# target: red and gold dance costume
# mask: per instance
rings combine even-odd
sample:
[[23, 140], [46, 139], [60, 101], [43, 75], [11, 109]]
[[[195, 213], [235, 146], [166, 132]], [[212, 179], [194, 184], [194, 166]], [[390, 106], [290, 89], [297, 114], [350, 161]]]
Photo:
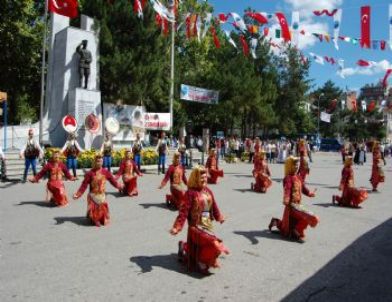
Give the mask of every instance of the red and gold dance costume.
[[373, 191], [377, 191], [377, 188], [379, 183], [383, 183], [385, 180], [385, 176], [383, 171], [382, 166], [384, 163], [379, 143], [377, 142], [376, 141], [373, 150], [373, 157], [372, 172], [371, 176], [370, 181], [371, 182]]
[[218, 177], [224, 177], [224, 173], [223, 170], [219, 170], [217, 161], [215, 149], [211, 149], [210, 152], [210, 153], [205, 166], [207, 170], [208, 174], [208, 183], [211, 184], [217, 184]]
[[51, 193], [50, 203], [56, 206], [61, 207], [68, 205], [68, 199], [66, 195], [64, 186], [63, 181], [63, 175], [69, 180], [74, 180], [74, 177], [72, 177], [67, 168], [61, 161], [56, 160], [52, 160], [46, 164], [38, 174], [31, 179], [32, 182], [38, 182], [44, 175], [48, 174], [47, 190]]
[[87, 215], [96, 226], [106, 225], [109, 223], [110, 219], [108, 204], [106, 200], [105, 188], [106, 180], [108, 180], [116, 188], [120, 189], [123, 187], [115, 179], [113, 175], [107, 169], [100, 167], [95, 167], [88, 172], [85, 176], [83, 181], [78, 191], [75, 193], [74, 198], [76, 199], [82, 196], [89, 185], [91, 190], [87, 196], [87, 201], [88, 205], [87, 210]]
[[213, 195], [210, 189], [206, 187], [207, 179], [206, 170], [200, 166], [193, 170], [188, 181], [188, 186], [187, 197], [181, 205], [179, 213], [170, 232], [174, 235], [181, 231], [187, 219], [188, 225], [187, 243], [179, 242], [179, 259], [187, 265], [189, 271], [198, 271], [207, 274], [210, 267], [220, 267], [217, 259], [222, 252], [228, 254], [227, 248], [223, 245], [222, 240], [215, 236], [212, 231], [213, 227], [212, 223], [213, 219], [223, 224], [224, 218], [220, 212]]
[[314, 192], [310, 192], [308, 188], [303, 183], [301, 179], [297, 174], [298, 166], [298, 158], [290, 156], [285, 163], [285, 177], [283, 181], [284, 191], [284, 196], [283, 203], [285, 207], [282, 220], [276, 218], [272, 218], [269, 227], [270, 231], [275, 226], [277, 227], [281, 234], [285, 237], [293, 238], [301, 242], [303, 242], [305, 238], [304, 232], [308, 225], [314, 227], [319, 223], [319, 218], [311, 212], [305, 209], [301, 203], [302, 194], [311, 197], [315, 196]]
[[255, 185], [253, 182], [251, 185], [251, 189], [257, 192], [266, 193], [267, 189], [272, 185], [270, 169], [269, 168], [266, 160], [265, 159], [265, 151], [260, 151], [260, 152], [256, 154], [254, 161], [254, 168], [252, 172], [253, 176], [255, 179]]
[[183, 165], [180, 164], [180, 160], [181, 154], [176, 152], [173, 158], [173, 164], [169, 166], [169, 168], [166, 173], [164, 179], [163, 179], [159, 188], [163, 188], [170, 179], [170, 188], [171, 194], [166, 194], [166, 203], [173, 206], [177, 209], [179, 209], [181, 205], [184, 201], [186, 197], [185, 197], [187, 181], [185, 173], [185, 169]]
[[310, 171], [308, 161], [306, 160], [307, 152], [305, 151], [300, 151], [300, 157], [299, 164], [298, 175], [301, 179], [304, 184], [306, 179], [306, 178]]
[[354, 173], [352, 168], [353, 160], [352, 156], [347, 156], [345, 160], [345, 165], [342, 171], [342, 175], [339, 190], [343, 191], [342, 196], [333, 195], [332, 201], [334, 205], [336, 201], [340, 206], [354, 207], [358, 207], [363, 201], [367, 199], [368, 195], [367, 191], [363, 189], [359, 189], [354, 187]]
[[135, 162], [129, 157], [127, 157], [121, 162], [120, 167], [117, 173], [116, 172], [116, 176], [117, 180], [121, 175], [124, 184], [123, 193], [125, 195], [127, 195], [131, 197], [133, 196], [137, 196], [138, 194], [137, 183], [137, 178], [138, 176], [142, 176], [142, 174], [137, 167]]

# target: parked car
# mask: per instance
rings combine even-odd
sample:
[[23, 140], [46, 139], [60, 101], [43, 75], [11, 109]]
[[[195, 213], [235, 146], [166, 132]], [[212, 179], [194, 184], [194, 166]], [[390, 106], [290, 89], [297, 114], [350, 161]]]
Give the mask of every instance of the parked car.
[[337, 139], [333, 138], [325, 138], [321, 139], [320, 147], [320, 151], [333, 151], [337, 152], [341, 150], [342, 146]]

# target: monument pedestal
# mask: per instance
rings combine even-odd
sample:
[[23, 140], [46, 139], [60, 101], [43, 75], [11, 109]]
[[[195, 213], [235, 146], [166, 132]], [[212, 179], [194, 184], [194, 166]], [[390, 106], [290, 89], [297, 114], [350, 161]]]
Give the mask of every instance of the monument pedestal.
[[[103, 140], [102, 131], [102, 118], [101, 99], [101, 95], [100, 91], [92, 90], [88, 90], [81, 88], [77, 88], [68, 92], [68, 110], [69, 114], [73, 115], [77, 121], [78, 125], [77, 136], [77, 140], [81, 147], [85, 149], [100, 149]], [[85, 119], [89, 114], [94, 114], [99, 118], [101, 127], [97, 134], [93, 134], [89, 132], [85, 129]]]

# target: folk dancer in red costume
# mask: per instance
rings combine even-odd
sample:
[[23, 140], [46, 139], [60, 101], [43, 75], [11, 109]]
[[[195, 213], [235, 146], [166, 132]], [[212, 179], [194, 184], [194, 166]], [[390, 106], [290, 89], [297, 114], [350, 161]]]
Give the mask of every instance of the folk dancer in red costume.
[[298, 176], [300, 177], [304, 185], [305, 183], [306, 177], [308, 176], [310, 171], [309, 166], [309, 164], [306, 158], [308, 155], [307, 146], [307, 142], [303, 139], [302, 138], [299, 142], [298, 151], [300, 157], [299, 164]]
[[187, 181], [185, 173], [185, 167], [180, 163], [181, 155], [179, 152], [175, 152], [173, 158], [173, 163], [169, 167], [159, 187], [159, 190], [163, 188], [170, 179], [170, 188], [171, 194], [166, 194], [166, 202], [168, 206], [172, 206], [179, 209], [185, 198], [186, 189]]
[[332, 203], [334, 204], [336, 203], [341, 206], [354, 207], [358, 207], [363, 201], [367, 199], [368, 195], [367, 191], [363, 189], [359, 189], [354, 187], [354, 173], [352, 168], [353, 160], [352, 156], [346, 156], [345, 160], [345, 164], [343, 169], [342, 174], [339, 190], [343, 192], [342, 196], [332, 195]]
[[79, 189], [73, 196], [75, 200], [81, 197], [89, 185], [91, 190], [87, 196], [87, 201], [88, 205], [87, 210], [87, 217], [91, 219], [92, 223], [98, 227], [102, 225], [106, 225], [109, 223], [110, 219], [108, 204], [106, 200], [105, 187], [107, 179], [115, 187], [120, 190], [123, 188], [123, 185], [118, 183], [115, 179], [113, 175], [107, 169], [103, 168], [103, 156], [99, 154], [95, 156], [93, 168], [86, 174], [82, 183]]
[[205, 166], [207, 170], [208, 174], [208, 183], [211, 184], [217, 184], [218, 177], [222, 177], [225, 175], [224, 174], [223, 170], [219, 170], [218, 167], [218, 165], [216, 153], [215, 149], [212, 148], [209, 153], [209, 157], [208, 158]]
[[382, 167], [383, 163], [385, 166], [385, 160], [381, 151], [380, 145], [377, 141], [374, 143], [373, 152], [373, 159], [372, 172], [371, 176], [370, 181], [372, 185], [372, 190], [373, 192], [377, 192], [377, 188], [379, 183], [381, 183], [385, 182], [385, 176]]
[[207, 172], [203, 166], [197, 166], [191, 173], [188, 183], [187, 197], [181, 207], [177, 218], [170, 232], [173, 236], [177, 234], [182, 230], [186, 220], [188, 220], [188, 226], [187, 243], [179, 241], [179, 260], [186, 264], [189, 271], [196, 271], [207, 274], [210, 267], [216, 268], [220, 266], [218, 262], [218, 258], [221, 253], [229, 254], [228, 249], [223, 245], [222, 240], [214, 235], [212, 221], [215, 220], [222, 223], [226, 220], [220, 212], [212, 192], [207, 186]]
[[116, 179], [118, 179], [121, 175], [122, 177], [123, 183], [124, 185], [123, 194], [131, 197], [133, 196], [137, 196], [138, 194], [137, 183], [137, 177], [142, 175], [133, 159], [132, 158], [132, 152], [128, 149], [125, 154], [125, 158], [121, 161], [120, 167], [117, 173], [116, 174]]
[[271, 173], [266, 160], [265, 161], [265, 156], [266, 152], [263, 150], [256, 153], [254, 161], [254, 169], [252, 172], [253, 176], [255, 179], [255, 183], [251, 182], [251, 188], [252, 190], [257, 192], [266, 193], [267, 189], [272, 185], [271, 174]]
[[316, 192], [310, 192], [308, 188], [303, 183], [299, 176], [297, 175], [298, 167], [298, 158], [291, 156], [285, 161], [285, 178], [283, 179], [284, 193], [283, 203], [285, 207], [282, 220], [273, 217], [269, 225], [270, 232], [273, 226], [277, 227], [281, 234], [285, 237], [293, 238], [300, 242], [304, 242], [305, 236], [304, 232], [308, 225], [314, 228], [319, 223], [319, 218], [311, 212], [305, 209], [301, 203], [302, 193], [309, 197], [314, 197]]
[[36, 176], [29, 177], [29, 182], [37, 183], [42, 177], [48, 173], [47, 192], [48, 193], [47, 198], [51, 205], [62, 207], [68, 205], [68, 199], [66, 195], [64, 186], [63, 181], [63, 175], [69, 180], [75, 180], [74, 176], [71, 176], [67, 168], [60, 160], [60, 151], [55, 151], [52, 155], [51, 159], [42, 169]]

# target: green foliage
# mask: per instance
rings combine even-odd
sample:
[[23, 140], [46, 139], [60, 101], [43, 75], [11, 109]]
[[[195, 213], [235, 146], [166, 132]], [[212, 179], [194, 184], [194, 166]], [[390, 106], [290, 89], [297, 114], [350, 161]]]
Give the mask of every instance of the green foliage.
[[[0, 0], [0, 40], [1, 47], [0, 64], [1, 68], [0, 77], [0, 91], [4, 91], [8, 92], [9, 102], [9, 111], [10, 122], [17, 122], [23, 117], [35, 117], [31, 110], [27, 110], [26, 105], [26, 101], [32, 107], [39, 106], [40, 95], [41, 63], [41, 54], [43, 34], [43, 22], [42, 18], [44, 1], [37, 2], [33, 0]], [[19, 108], [24, 112], [18, 113]]]
[[29, 123], [37, 119], [37, 113], [35, 108], [30, 105], [34, 102], [32, 102], [27, 94], [22, 94], [17, 100], [17, 104], [18, 108], [16, 116], [16, 120], [20, 122], [21, 123]]

